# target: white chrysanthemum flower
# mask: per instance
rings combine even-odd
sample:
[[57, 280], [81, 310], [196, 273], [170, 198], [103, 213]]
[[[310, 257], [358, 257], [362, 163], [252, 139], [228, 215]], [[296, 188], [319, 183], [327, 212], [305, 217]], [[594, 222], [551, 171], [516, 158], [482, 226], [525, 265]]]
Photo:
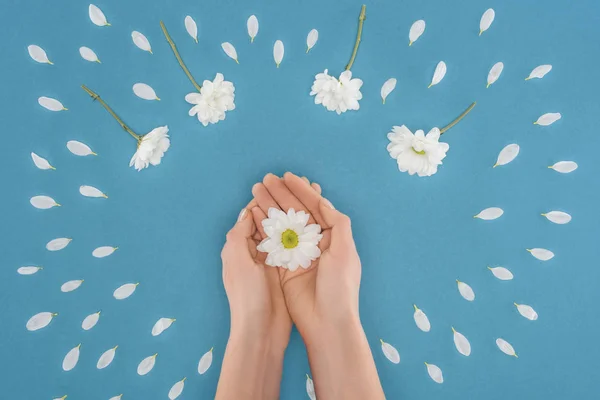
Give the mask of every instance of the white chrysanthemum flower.
[[320, 225], [316, 224], [306, 225], [309, 219], [309, 215], [303, 211], [295, 212], [295, 209], [289, 209], [287, 213], [275, 208], [270, 208], [268, 212], [268, 218], [262, 221], [263, 228], [267, 236], [257, 247], [258, 251], [268, 253], [265, 263], [270, 266], [282, 267], [294, 272], [299, 266], [305, 269], [309, 268], [313, 260], [317, 259], [321, 254], [318, 244], [322, 238], [321, 229]]
[[170, 142], [168, 132], [169, 130], [167, 126], [163, 126], [154, 129], [150, 132], [142, 137], [141, 141], [139, 141], [136, 153], [132, 157], [129, 165], [140, 171], [145, 168], [150, 164], [155, 166], [160, 164], [161, 159], [170, 146]]
[[411, 175], [416, 173], [420, 176], [430, 176], [436, 173], [439, 165], [441, 165], [449, 148], [448, 143], [439, 143], [440, 131], [437, 127], [432, 129], [426, 136], [423, 130], [417, 130], [414, 135], [404, 124], [402, 127], [394, 126], [392, 132], [389, 132], [387, 136], [390, 141], [387, 147], [387, 149], [391, 157], [397, 160], [399, 170], [403, 172], [407, 172]]
[[360, 89], [363, 84], [363, 80], [356, 78], [352, 80], [352, 72], [348, 70], [344, 71], [340, 76], [339, 80], [329, 75], [327, 69], [322, 73], [317, 74], [311, 89], [310, 95], [315, 97], [315, 104], [322, 104], [329, 111], [336, 111], [338, 115], [349, 110], [359, 110], [359, 101], [363, 98]]
[[197, 115], [198, 120], [206, 127], [209, 123], [214, 124], [225, 119], [225, 115], [226, 111], [230, 111], [235, 109], [234, 99], [235, 95], [235, 88], [232, 82], [226, 81], [221, 73], [217, 73], [214, 81], [205, 80], [201, 88], [200, 93], [190, 93], [184, 97], [188, 103], [195, 105], [189, 111], [190, 116]]

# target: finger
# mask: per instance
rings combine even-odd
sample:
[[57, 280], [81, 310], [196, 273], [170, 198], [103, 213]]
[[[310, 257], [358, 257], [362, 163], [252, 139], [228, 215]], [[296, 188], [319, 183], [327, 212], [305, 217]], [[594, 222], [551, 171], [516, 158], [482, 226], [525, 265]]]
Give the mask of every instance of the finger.
[[328, 228], [328, 225], [322, 216], [319, 205], [322, 198], [319, 191], [318, 192], [308, 184], [301, 178], [287, 171], [284, 175], [284, 179], [285, 185], [288, 189], [308, 210], [318, 224], [324, 229]]
[[310, 184], [310, 182], [308, 178], [304, 176], [301, 178], [301, 179], [305, 181], [306, 183]]
[[275, 208], [279, 209], [279, 205], [277, 203], [273, 198], [265, 186], [261, 183], [256, 183], [252, 189], [252, 193], [257, 202], [259, 208], [263, 211], [265, 215], [268, 215], [269, 208]]
[[[310, 216], [307, 224], [314, 224], [315, 220], [310, 214], [305, 206], [287, 187], [283, 180], [272, 174], [268, 174], [263, 181], [264, 186], [266, 187], [272, 197], [284, 212], [292, 208], [297, 211], [306, 211]], [[297, 178], [306, 186], [314, 193], [314, 192], [307, 183], [300, 178]]]
[[331, 227], [331, 239], [330, 250], [335, 253], [346, 252], [350, 249], [355, 248], [355, 244], [352, 236], [351, 223], [350, 218], [342, 213], [336, 210], [330, 202], [326, 199], [322, 198], [319, 205], [322, 218], [326, 221], [327, 225]]
[[263, 220], [267, 218], [267, 216], [264, 212], [260, 207], [253, 207], [252, 211], [254, 222], [257, 228], [257, 232], [260, 236], [261, 240], [267, 237], [264, 230], [262, 223]]
[[322, 194], [322, 190], [321, 186], [317, 183], [312, 183], [311, 186], [320, 196]]

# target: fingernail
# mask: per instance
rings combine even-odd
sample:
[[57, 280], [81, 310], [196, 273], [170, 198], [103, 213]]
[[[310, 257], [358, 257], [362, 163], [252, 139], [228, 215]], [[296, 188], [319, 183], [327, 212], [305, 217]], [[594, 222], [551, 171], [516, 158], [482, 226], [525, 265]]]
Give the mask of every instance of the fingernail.
[[330, 201], [325, 198], [323, 198], [324, 204], [330, 208], [330, 209], [335, 210], [335, 208]]
[[238, 222], [240, 222], [244, 220], [247, 214], [247, 209], [245, 208], [243, 209], [242, 209], [238, 217]]

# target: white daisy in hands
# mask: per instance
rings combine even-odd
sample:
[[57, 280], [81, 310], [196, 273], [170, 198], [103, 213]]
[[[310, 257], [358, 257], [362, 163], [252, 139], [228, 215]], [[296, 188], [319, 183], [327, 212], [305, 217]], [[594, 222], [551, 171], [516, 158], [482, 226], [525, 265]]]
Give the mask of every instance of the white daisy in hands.
[[327, 69], [322, 73], [317, 74], [311, 89], [310, 95], [315, 97], [315, 104], [322, 104], [329, 111], [336, 111], [338, 115], [349, 110], [359, 110], [359, 101], [363, 98], [360, 89], [363, 84], [363, 80], [356, 78], [352, 79], [352, 71], [346, 70], [341, 74], [339, 79], [329, 75]]
[[316, 224], [307, 225], [310, 216], [303, 211], [297, 212], [293, 209], [289, 209], [287, 213], [275, 208], [270, 208], [268, 212], [268, 218], [262, 221], [263, 228], [267, 237], [257, 247], [257, 251], [268, 253], [265, 263], [270, 266], [280, 267], [294, 271], [301, 267], [305, 269], [309, 268], [312, 262], [322, 254], [317, 245], [323, 237], [320, 225]]
[[225, 119], [225, 115], [226, 111], [230, 111], [235, 109], [234, 99], [234, 95], [235, 88], [231, 81], [225, 81], [223, 74], [217, 73], [215, 78], [212, 82], [208, 80], [204, 81], [199, 93], [190, 93], [184, 97], [188, 103], [195, 105], [189, 111], [190, 116], [196, 115], [199, 121], [205, 126], [210, 123], [214, 124]]
[[389, 132], [387, 136], [390, 141], [387, 147], [387, 149], [391, 157], [397, 160], [399, 170], [402, 172], [407, 172], [411, 175], [418, 174], [418, 176], [430, 176], [436, 173], [439, 165], [441, 165], [449, 148], [449, 144], [439, 142], [440, 135], [440, 131], [437, 127], [432, 129], [426, 136], [423, 130], [417, 130], [414, 135], [404, 124], [402, 127], [394, 126], [392, 132]]
[[168, 133], [169, 130], [167, 126], [163, 126], [154, 129], [147, 134], [142, 136], [138, 142], [137, 151], [132, 157], [129, 165], [140, 171], [151, 164], [155, 166], [160, 164], [163, 156], [170, 146], [170, 141]]

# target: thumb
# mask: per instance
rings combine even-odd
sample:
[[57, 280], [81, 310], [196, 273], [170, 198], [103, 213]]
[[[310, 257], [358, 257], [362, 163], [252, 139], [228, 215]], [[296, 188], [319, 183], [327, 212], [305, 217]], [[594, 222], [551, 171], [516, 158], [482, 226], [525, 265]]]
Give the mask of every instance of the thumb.
[[227, 233], [227, 242], [234, 244], [246, 244], [247, 240], [252, 237], [256, 228], [255, 227], [250, 211], [245, 207], [240, 213], [237, 221], [233, 228]]
[[348, 216], [336, 210], [332, 204], [326, 198], [321, 198], [319, 206], [321, 214], [328, 226], [331, 226], [331, 243], [330, 248], [334, 253], [343, 252], [355, 248], [351, 227], [351, 221]]

